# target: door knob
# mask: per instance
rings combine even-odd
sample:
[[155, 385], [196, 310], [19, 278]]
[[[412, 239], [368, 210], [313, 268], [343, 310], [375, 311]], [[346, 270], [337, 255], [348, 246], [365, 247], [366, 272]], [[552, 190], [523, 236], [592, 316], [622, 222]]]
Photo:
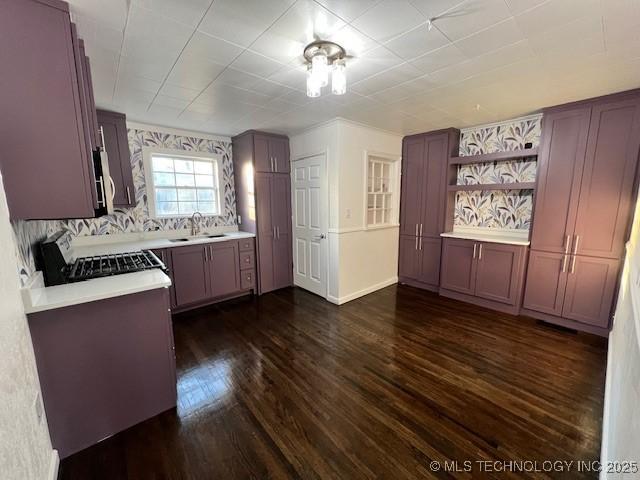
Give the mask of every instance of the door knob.
[[326, 238], [325, 234], [321, 234], [314, 237], [314, 238], [318, 240], [321, 240]]

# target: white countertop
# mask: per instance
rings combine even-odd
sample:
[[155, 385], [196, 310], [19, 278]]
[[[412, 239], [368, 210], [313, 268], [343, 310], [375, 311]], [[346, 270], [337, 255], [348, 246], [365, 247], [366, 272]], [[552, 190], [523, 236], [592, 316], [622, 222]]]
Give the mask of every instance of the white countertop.
[[171, 283], [170, 278], [159, 268], [150, 270], [111, 276], [55, 286], [44, 287], [41, 275], [37, 277], [31, 287], [22, 289], [22, 294], [25, 311], [27, 314], [70, 306], [114, 297], [137, 293], [150, 290], [169, 287]]
[[[171, 286], [171, 279], [159, 269], [111, 276], [55, 286], [45, 287], [41, 272], [37, 272], [30, 285], [21, 290], [26, 314], [54, 309], [161, 288], [165, 288]], [[73, 250], [75, 258], [130, 252], [149, 249], [171, 248], [190, 245], [220, 242], [255, 237], [251, 232], [225, 232], [223, 237], [208, 238], [205, 234], [197, 236], [181, 235], [182, 232], [173, 232], [170, 238], [187, 238], [187, 241], [173, 242], [168, 237], [145, 238], [124, 235], [112, 236], [98, 236], [91, 238], [75, 238]]]
[[527, 246], [530, 244], [528, 231], [520, 233], [516, 231], [508, 232], [504, 230], [496, 231], [486, 231], [489, 229], [478, 229], [474, 230], [470, 229], [466, 230], [455, 230], [451, 232], [442, 233], [440, 237], [474, 240], [485, 242], [516, 245]]
[[138, 239], [124, 239], [121, 241], [111, 241], [103, 243], [94, 243], [79, 245], [74, 244], [73, 249], [76, 257], [84, 257], [111, 254], [131, 252], [146, 249], [152, 249], [171, 248], [190, 245], [229, 241], [245, 238], [253, 238], [256, 234], [244, 232], [227, 232], [221, 237], [209, 238], [204, 235], [192, 236], [187, 235], [174, 237], [172, 238], [187, 238], [187, 241], [175, 242], [168, 238]]

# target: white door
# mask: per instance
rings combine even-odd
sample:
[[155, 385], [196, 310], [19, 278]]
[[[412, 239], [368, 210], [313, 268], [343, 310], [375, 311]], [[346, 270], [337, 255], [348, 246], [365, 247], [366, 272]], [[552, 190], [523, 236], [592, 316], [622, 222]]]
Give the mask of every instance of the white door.
[[325, 298], [327, 294], [327, 261], [328, 249], [327, 245], [328, 211], [328, 204], [326, 170], [326, 158], [323, 154], [294, 160], [292, 170], [293, 242], [294, 274], [294, 284], [310, 291]]

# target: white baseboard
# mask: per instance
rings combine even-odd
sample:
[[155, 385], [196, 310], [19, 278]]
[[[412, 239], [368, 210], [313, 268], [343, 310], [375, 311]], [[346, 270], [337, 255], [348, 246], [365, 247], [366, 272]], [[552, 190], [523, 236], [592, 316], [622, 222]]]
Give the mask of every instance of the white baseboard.
[[[601, 450], [600, 461], [601, 465], [606, 465], [609, 460], [609, 454], [608, 450], [609, 442], [611, 414], [612, 392], [612, 353], [613, 349], [611, 343], [611, 335], [608, 340], [607, 365], [607, 370], [605, 380], [605, 387], [604, 402], [601, 441]], [[602, 468], [599, 476], [600, 480], [605, 480], [607, 477], [606, 469]]]
[[343, 304], [358, 298], [394, 284], [398, 283], [398, 278], [399, 277], [395, 276], [391, 278], [379, 283], [349, 294], [339, 297], [327, 295], [327, 300], [332, 303], [339, 305]]
[[57, 480], [60, 460], [57, 449], [53, 449], [51, 455], [49, 470], [48, 479], [51, 480]]

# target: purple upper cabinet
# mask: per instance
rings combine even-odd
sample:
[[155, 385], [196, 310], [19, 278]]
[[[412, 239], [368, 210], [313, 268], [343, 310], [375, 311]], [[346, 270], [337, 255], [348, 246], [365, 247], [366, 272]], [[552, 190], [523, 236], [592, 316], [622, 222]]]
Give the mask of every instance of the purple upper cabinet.
[[424, 177], [423, 173], [424, 167], [425, 140], [422, 136], [405, 138], [403, 147], [402, 170], [401, 203], [400, 234], [418, 236], [421, 219], [422, 194]]
[[531, 248], [535, 250], [560, 253], [568, 252], [575, 222], [581, 173], [583, 167], [589, 128], [590, 107], [578, 107], [573, 109], [545, 114], [543, 121], [542, 139], [538, 159], [538, 176], [533, 229], [531, 240]]
[[442, 133], [425, 137], [425, 156], [422, 185], [424, 192], [422, 196], [422, 207], [420, 236], [438, 237], [443, 231], [444, 215], [446, 195], [446, 176], [448, 157], [448, 133]]
[[272, 157], [270, 153], [270, 138], [265, 135], [256, 134], [253, 136], [254, 150], [253, 154], [254, 156], [255, 171], [260, 172], [269, 173], [273, 172], [273, 168]]
[[104, 148], [108, 156], [109, 168], [109, 172], [115, 188], [113, 202], [116, 207], [131, 207], [135, 206], [135, 188], [133, 183], [133, 179], [130, 153], [128, 143], [128, 136], [126, 122], [126, 115], [113, 112], [98, 110], [97, 115], [99, 128], [104, 136]]
[[289, 151], [288, 153], [289, 146], [288, 139], [277, 137], [271, 137], [269, 144], [270, 155], [273, 159], [274, 173], [290, 173]]
[[85, 218], [94, 216], [91, 173], [85, 137], [77, 68], [68, 9], [66, 3], [54, 1], [42, 2], [32, 0], [1, 0], [0, 5], [0, 30], [2, 37], [0, 44], [0, 63], [4, 66], [0, 79], [0, 109], [2, 116], [0, 131], [0, 162], [11, 219], [40, 219]]
[[80, 54], [84, 57], [83, 64], [83, 70], [85, 94], [87, 99], [89, 108], [88, 111], [90, 127], [90, 133], [92, 145], [92, 150], [96, 150], [98, 148], [103, 146], [97, 120], [97, 113], [95, 105], [91, 68], [89, 58], [86, 54], [83, 40], [81, 38], [79, 42]]
[[572, 251], [577, 254], [618, 259], [622, 256], [632, 214], [634, 195], [634, 182], [640, 147], [640, 96], [634, 98], [621, 100], [595, 105], [592, 110], [589, 136], [580, 192], [575, 233], [573, 240]]

